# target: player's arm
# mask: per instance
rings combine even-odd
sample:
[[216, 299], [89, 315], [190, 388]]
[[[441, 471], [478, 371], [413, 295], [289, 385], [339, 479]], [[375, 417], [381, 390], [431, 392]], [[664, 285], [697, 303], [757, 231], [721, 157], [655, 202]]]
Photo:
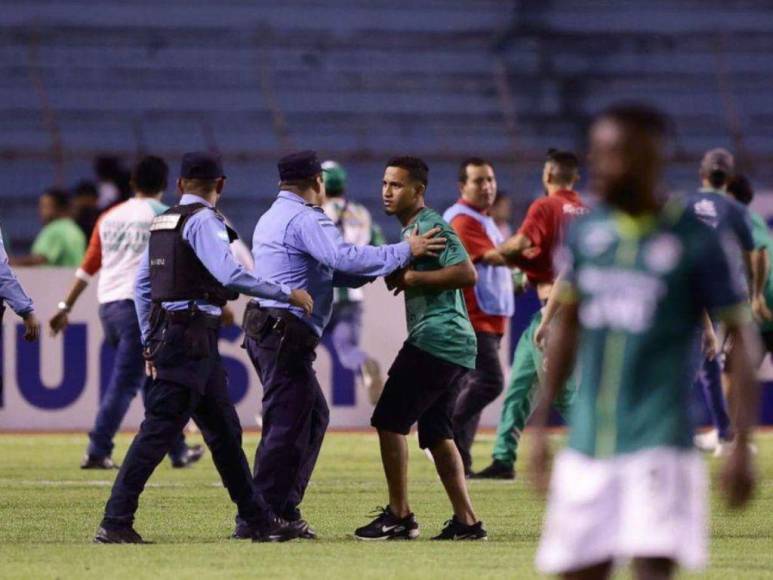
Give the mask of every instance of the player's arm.
[[730, 347], [728, 351], [729, 390], [728, 395], [733, 426], [736, 433], [736, 440], [721, 473], [721, 482], [730, 506], [741, 507], [750, 499], [754, 486], [753, 466], [748, 444], [751, 429], [756, 420], [759, 394], [753, 360], [758, 360], [759, 342], [752, 323], [748, 304], [732, 281], [730, 259], [719, 238], [713, 230], [704, 229], [705, 237], [696, 245], [698, 252], [694, 261], [693, 283], [695, 296], [703, 302], [703, 307], [711, 312], [712, 318], [723, 323], [728, 333]]
[[749, 448], [751, 432], [757, 420], [760, 394], [755, 372], [756, 367], [751, 361], [760, 359], [753, 353], [759, 348], [756, 332], [751, 323], [738, 321], [730, 322], [725, 321], [728, 337], [732, 345], [728, 352], [729, 382], [732, 387], [728, 393], [728, 403], [731, 410], [735, 440], [733, 448], [722, 470], [721, 481], [730, 507], [742, 507], [748, 502], [753, 493], [755, 482], [754, 472]]
[[431, 271], [419, 271], [408, 269], [399, 271], [387, 278], [387, 285], [390, 290], [394, 289], [396, 294], [405, 289], [415, 287], [431, 288], [438, 291], [459, 289], [474, 286], [477, 281], [477, 274], [471, 261], [467, 258], [462, 262]]
[[333, 276], [333, 286], [337, 288], [358, 288], [366, 284], [374, 281], [377, 277], [354, 275], [336, 271]]
[[75, 279], [64, 301], [65, 305], [65, 309], [60, 309], [49, 321], [50, 336], [54, 336], [59, 332], [64, 330], [68, 324], [68, 314], [94, 275], [98, 272], [101, 267], [101, 259], [102, 255], [100, 231], [100, 219], [95, 226], [92, 232], [87, 250], [82, 262], [75, 274]]
[[455, 217], [450, 224], [457, 234], [474, 264], [480, 262], [490, 265], [497, 266], [507, 266], [505, 258], [497, 249], [488, 237], [484, 228], [481, 224], [471, 217], [463, 214]]
[[544, 349], [546, 345], [547, 333], [551, 323], [555, 318], [561, 307], [561, 295], [563, 291], [571, 291], [564, 287], [564, 280], [559, 276], [553, 285], [542, 314], [542, 319], [535, 332], [534, 337], [535, 344], [541, 349]]
[[532, 446], [532, 467], [534, 483], [537, 489], [544, 494], [547, 490], [549, 477], [548, 476], [549, 450], [546, 430], [550, 408], [560, 389], [567, 381], [574, 367], [579, 338], [578, 304], [575, 300], [563, 304], [558, 311], [545, 357], [547, 363], [546, 367], [544, 385], [539, 394], [538, 401], [532, 420], [534, 431]]
[[765, 299], [764, 292], [764, 288], [770, 272], [770, 258], [766, 248], [763, 247], [756, 250], [753, 255], [753, 270], [755, 274], [752, 302], [753, 313], [758, 320], [773, 320], [773, 315]]
[[527, 266], [531, 260], [539, 254], [539, 246], [545, 234], [545, 224], [550, 220], [550, 207], [544, 205], [541, 199], [531, 205], [523, 222], [517, 233], [512, 236], [497, 248], [505, 259], [508, 265], [520, 267]]

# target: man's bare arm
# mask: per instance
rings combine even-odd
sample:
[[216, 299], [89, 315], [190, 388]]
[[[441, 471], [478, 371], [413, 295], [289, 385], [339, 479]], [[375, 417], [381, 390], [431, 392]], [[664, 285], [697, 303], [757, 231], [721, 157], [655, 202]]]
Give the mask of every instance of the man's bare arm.
[[569, 377], [574, 367], [579, 338], [578, 304], [573, 303], [564, 305], [560, 308], [554, 327], [554, 334], [549, 343], [546, 355], [546, 368], [544, 385], [538, 394], [538, 403], [533, 415], [532, 423], [534, 430], [532, 449], [532, 473], [536, 489], [544, 494], [547, 490], [549, 478], [548, 473], [549, 452], [546, 429], [550, 408], [558, 393]]
[[12, 266], [36, 266], [45, 265], [48, 263], [46, 257], [34, 254], [23, 256], [9, 257], [9, 264]]
[[755, 329], [749, 324], [739, 325], [728, 324], [727, 329], [731, 347], [728, 352], [729, 382], [732, 386], [728, 394], [735, 436], [735, 440], [731, 453], [722, 469], [721, 482], [731, 507], [743, 507], [752, 496], [755, 484], [755, 479], [749, 445], [752, 430], [757, 420], [760, 394], [754, 366], [751, 361], [758, 360], [755, 351], [760, 349]]
[[471, 261], [468, 259], [463, 262], [436, 270], [428, 271], [419, 271], [407, 269], [396, 272], [386, 278], [388, 289], [396, 290], [395, 294], [402, 290], [412, 287], [425, 287], [440, 290], [457, 289], [474, 286], [477, 281], [477, 274]]

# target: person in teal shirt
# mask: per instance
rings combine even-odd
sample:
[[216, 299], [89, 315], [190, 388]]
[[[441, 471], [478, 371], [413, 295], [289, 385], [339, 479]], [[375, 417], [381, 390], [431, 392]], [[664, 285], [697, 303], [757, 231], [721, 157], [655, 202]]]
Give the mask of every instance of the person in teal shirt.
[[83, 259], [86, 248], [86, 239], [84, 233], [70, 216], [70, 202], [68, 193], [64, 190], [52, 188], [45, 191], [41, 196], [39, 202], [39, 215], [44, 226], [33, 242], [30, 255], [12, 258], [10, 263], [15, 266], [43, 266], [78, 267]]
[[[752, 309], [759, 327], [764, 350], [762, 354], [773, 353], [773, 271], [771, 267], [771, 256], [773, 256], [773, 239], [765, 219], [756, 211], [749, 209], [752, 227], [752, 235], [756, 250], [753, 257], [758, 275], [759, 288], [755, 289], [755, 297], [752, 302]], [[754, 198], [754, 193], [751, 183], [744, 175], [736, 175], [729, 183], [727, 187], [727, 193], [745, 206], [749, 206]]]

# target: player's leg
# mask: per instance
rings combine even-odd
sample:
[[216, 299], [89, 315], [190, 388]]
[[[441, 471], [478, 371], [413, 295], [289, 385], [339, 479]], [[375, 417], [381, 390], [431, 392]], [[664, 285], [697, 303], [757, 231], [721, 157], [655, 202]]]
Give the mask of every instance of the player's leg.
[[492, 455], [493, 461], [489, 467], [472, 476], [480, 478], [497, 478], [512, 479], [516, 476], [514, 470], [517, 457], [518, 442], [532, 409], [532, 400], [538, 386], [538, 365], [541, 360], [538, 350], [533, 341], [534, 333], [541, 319], [541, 313], [536, 313], [530, 324], [520, 337], [515, 351], [508, 388], [504, 400]]
[[700, 569], [706, 564], [708, 537], [708, 480], [703, 462], [697, 450], [672, 447], [655, 447], [630, 453], [619, 457], [620, 471], [621, 506], [617, 557], [633, 560], [636, 578], [670, 578], [675, 571], [676, 563], [689, 569]]
[[470, 474], [472, 470], [471, 448], [476, 434], [482, 411], [499, 396], [503, 389], [503, 375], [499, 355], [500, 336], [489, 333], [476, 333], [477, 345], [476, 368], [465, 376], [460, 392], [455, 404], [453, 415], [454, 437], [462, 459], [466, 474]]
[[599, 579], [609, 577], [613, 563], [617, 556], [620, 515], [621, 484], [619, 480], [616, 458], [600, 459], [588, 456], [572, 449], [565, 449], [556, 457], [551, 478], [548, 505], [536, 560], [539, 571], [545, 574], [558, 574], [565, 578], [580, 579]]
[[635, 558], [632, 563], [633, 575], [636, 580], [667, 580], [673, 577], [676, 567], [673, 560], [665, 558]]
[[566, 580], [605, 580], [610, 577], [613, 569], [613, 565], [612, 561], [607, 561], [581, 569], [562, 574], [562, 578]]
[[437, 366], [433, 374], [436, 378], [434, 387], [438, 394], [434, 403], [423, 413], [418, 422], [419, 445], [423, 449], [429, 449], [432, 454], [437, 472], [442, 482], [453, 509], [453, 515], [439, 535], [433, 538], [439, 540], [477, 540], [486, 538], [487, 534], [474, 511], [468, 488], [461, 456], [453, 440], [452, 415], [458, 387], [466, 372], [458, 366], [447, 364]]
[[382, 464], [387, 482], [389, 502], [376, 516], [374, 520], [355, 531], [355, 538], [366, 540], [413, 539], [419, 536], [419, 527], [411, 510], [408, 495], [408, 450], [406, 436], [428, 405], [424, 388], [428, 371], [427, 359], [435, 358], [407, 342], [399, 352], [391, 368], [382, 394], [374, 410], [370, 424], [378, 430]]

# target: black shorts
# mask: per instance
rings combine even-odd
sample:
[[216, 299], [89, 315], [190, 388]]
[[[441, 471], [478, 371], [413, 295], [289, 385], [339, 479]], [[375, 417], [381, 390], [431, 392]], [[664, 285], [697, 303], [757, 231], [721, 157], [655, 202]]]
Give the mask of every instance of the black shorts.
[[407, 435], [414, 423], [418, 422], [419, 445], [423, 449], [432, 447], [443, 439], [453, 439], [452, 416], [461, 381], [468, 371], [465, 367], [440, 359], [409, 343], [405, 343], [390, 369], [384, 389], [372, 416], [371, 425], [380, 430]]

